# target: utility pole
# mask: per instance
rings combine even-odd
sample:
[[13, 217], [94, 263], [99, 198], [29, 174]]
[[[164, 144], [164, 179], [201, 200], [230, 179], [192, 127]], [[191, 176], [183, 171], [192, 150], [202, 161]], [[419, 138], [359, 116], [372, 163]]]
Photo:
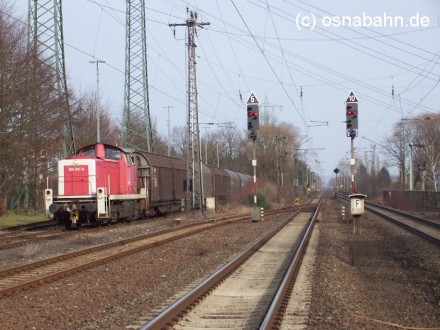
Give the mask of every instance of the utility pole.
[[426, 146], [423, 144], [418, 144], [410, 143], [409, 145], [410, 149], [409, 162], [409, 177], [409, 190], [412, 191], [414, 190], [413, 170], [413, 155], [412, 157], [413, 149], [411, 148], [415, 147], [419, 147], [422, 148]]
[[338, 176], [339, 170], [340, 169], [336, 168], [334, 170], [335, 176], [336, 174], [335, 179], [335, 185], [336, 189], [335, 194], [335, 199], [338, 199]]
[[97, 129], [97, 143], [101, 143], [100, 130], [100, 102], [99, 83], [99, 63], [104, 63], [106, 62], [101, 60], [98, 60], [94, 61], [89, 61], [89, 63], [94, 64], [96, 63], [96, 109]]
[[376, 149], [376, 145], [374, 145], [372, 146], [373, 150], [372, 157], [373, 157], [372, 161], [372, 165], [373, 183], [373, 199], [375, 202], [376, 198], [376, 184], [377, 180], [376, 175], [376, 155], [375, 151]]
[[198, 113], [198, 96], [197, 87], [196, 64], [196, 54], [195, 56], [196, 46], [195, 40], [196, 34], [196, 29], [211, 24], [204, 22], [197, 22], [197, 12], [187, 10], [188, 18], [185, 23], [175, 24], [169, 24], [170, 27], [184, 26], [187, 27], [188, 33], [187, 45], [188, 61], [188, 95], [187, 104], [188, 108], [187, 121], [187, 144], [188, 148], [187, 157], [187, 200], [192, 209], [203, 209], [203, 184], [202, 167], [201, 146]]
[[[205, 165], [208, 165], [208, 154], [207, 156], [208, 150], [208, 138], [207, 140], [208, 132], [208, 125], [214, 125], [213, 121], [208, 123], [199, 123], [199, 127], [201, 125], [206, 125], [205, 128], [205, 135], [203, 141], [204, 139], [205, 149]], [[203, 142], [201, 138], [201, 144]]]
[[174, 106], [165, 106], [162, 108], [167, 108], [168, 114], [167, 127], [168, 125], [168, 144], [167, 142], [168, 147], [168, 151], [167, 153], [169, 157], [170, 155], [170, 140], [171, 136], [170, 131], [170, 108], [174, 108]]
[[276, 141], [275, 149], [276, 155], [276, 171], [277, 193], [277, 199], [279, 204], [283, 206], [284, 206], [284, 198], [281, 198], [281, 195], [284, 183], [283, 172], [283, 162], [285, 154], [286, 154], [285, 149], [285, 144], [287, 144], [282, 141], [287, 142], [287, 137], [285, 136], [280, 136], [280, 130], [278, 127], [277, 136], [275, 137]]
[[[199, 127], [201, 125], [205, 125], [205, 135], [204, 139], [205, 149], [205, 165], [208, 165], [208, 140], [207, 138], [208, 134], [208, 130], [209, 126], [214, 126], [228, 128], [232, 128], [232, 126], [233, 122], [226, 122], [220, 123], [209, 122], [205, 123], [199, 123]], [[218, 142], [217, 145], [217, 167], [219, 167], [218, 148]]]

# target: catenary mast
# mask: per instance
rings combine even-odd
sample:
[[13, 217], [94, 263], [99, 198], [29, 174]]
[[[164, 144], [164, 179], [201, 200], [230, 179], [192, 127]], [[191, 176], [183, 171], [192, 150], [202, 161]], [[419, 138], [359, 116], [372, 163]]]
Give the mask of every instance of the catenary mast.
[[[145, 0], [127, 0], [126, 5], [126, 44], [125, 67], [125, 84], [124, 101], [123, 124], [123, 144], [128, 147], [134, 147], [148, 151], [153, 151], [153, 142], [150, 115], [149, 104], [147, 61], [146, 27], [145, 6]], [[139, 127], [135, 129], [135, 123], [141, 123], [141, 133], [139, 133]]]
[[181, 26], [186, 26], [188, 35], [187, 39], [188, 65], [187, 120], [187, 183], [186, 187], [187, 193], [188, 206], [194, 209], [203, 208], [203, 191], [202, 160], [200, 134], [198, 115], [198, 101], [196, 67], [196, 57], [195, 53], [196, 47], [195, 39], [196, 35], [196, 28], [211, 24], [197, 21], [197, 12], [188, 11], [188, 18], [185, 23], [179, 24], [168, 24], [172, 27]]
[[28, 45], [35, 51], [38, 58], [53, 68], [56, 75], [55, 86], [58, 92], [65, 100], [64, 109], [66, 116], [66, 121], [63, 128], [63, 150], [65, 156], [75, 154], [75, 142], [73, 130], [72, 117], [69, 101], [69, 97], [66, 79], [66, 75], [64, 51], [63, 26], [62, 13], [62, 0], [47, 0], [43, 1], [33, 0], [29, 0], [28, 5]]

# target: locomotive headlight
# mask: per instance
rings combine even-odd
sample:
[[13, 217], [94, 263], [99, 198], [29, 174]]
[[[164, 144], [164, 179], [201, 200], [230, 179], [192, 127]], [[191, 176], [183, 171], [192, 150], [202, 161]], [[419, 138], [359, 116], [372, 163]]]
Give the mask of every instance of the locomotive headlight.
[[102, 189], [98, 189], [98, 193], [101, 194], [103, 193], [103, 190]]

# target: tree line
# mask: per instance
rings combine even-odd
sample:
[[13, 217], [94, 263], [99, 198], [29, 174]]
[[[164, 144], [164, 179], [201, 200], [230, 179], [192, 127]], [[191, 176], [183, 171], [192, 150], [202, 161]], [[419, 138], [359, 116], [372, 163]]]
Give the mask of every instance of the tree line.
[[424, 190], [439, 191], [440, 169], [440, 113], [426, 113], [409, 119], [403, 119], [394, 125], [392, 132], [386, 140], [386, 144], [385, 149], [393, 163], [399, 170], [399, 182], [402, 189], [409, 189], [410, 179], [412, 176], [412, 190]]
[[[440, 191], [440, 114], [426, 113], [409, 118], [403, 119], [395, 124], [385, 140], [372, 145], [372, 149], [362, 154], [362, 150], [357, 151], [355, 170], [355, 192], [367, 194], [368, 198], [376, 199], [380, 197], [383, 190], [403, 190]], [[331, 181], [332, 186], [349, 193], [353, 191], [351, 184], [351, 171], [348, 159], [341, 159], [337, 166], [339, 172]], [[398, 169], [398, 180], [393, 180], [389, 171], [390, 166]], [[386, 161], [381, 162], [375, 148], [380, 149], [380, 153]]]
[[[9, 208], [27, 208], [41, 210], [43, 206], [43, 192], [47, 185], [55, 182], [56, 172], [56, 162], [64, 157], [63, 146], [63, 136], [66, 123], [71, 123], [77, 149], [95, 143], [97, 134], [96, 105], [96, 93], [88, 90], [81, 94], [70, 89], [68, 97], [70, 110], [66, 109], [66, 96], [57, 89], [56, 75], [52, 66], [42, 58], [27, 39], [27, 30], [23, 24], [12, 19], [12, 9], [0, 2], [0, 205]], [[322, 185], [320, 178], [311, 171], [306, 158], [299, 151], [300, 144], [297, 131], [293, 125], [280, 122], [271, 114], [263, 112], [260, 121], [259, 137], [256, 142], [257, 174], [261, 181], [267, 195], [275, 201], [281, 201], [281, 195], [290, 200], [307, 189], [317, 185]], [[252, 141], [248, 139], [246, 130], [231, 125], [210, 130], [201, 135], [203, 163], [243, 173], [252, 174]], [[170, 136], [164, 136], [158, 132], [157, 125], [153, 119], [152, 126], [154, 149], [156, 153], [182, 158], [186, 158], [186, 127], [174, 127]], [[113, 119], [109, 113], [109, 105], [100, 103], [100, 120], [101, 142], [121, 145], [121, 127], [122, 119]], [[140, 121], [133, 120], [129, 131], [143, 131]], [[139, 141], [134, 141], [136, 145], [142, 145], [142, 138], [138, 137]]]
[[[42, 58], [27, 39], [27, 28], [21, 23], [12, 19], [12, 9], [0, 2], [0, 204], [10, 208], [23, 208], [42, 209], [42, 191], [56, 176], [56, 162], [64, 157], [63, 136], [66, 123], [71, 123], [77, 148], [96, 143], [96, 95], [94, 91], [86, 91], [81, 94], [71, 90], [68, 96], [70, 111], [66, 110], [66, 96], [60, 93], [53, 67]], [[439, 190], [440, 164], [440, 114], [425, 114], [398, 122], [385, 140], [376, 144], [387, 161], [381, 164], [376, 153], [363, 157], [358, 156], [356, 171], [357, 191], [366, 193], [375, 199], [383, 189], [409, 189], [410, 176], [415, 190]], [[302, 140], [293, 124], [281, 122], [269, 111], [261, 111], [259, 136], [255, 144], [257, 167], [258, 185], [271, 200], [281, 203], [292, 201], [296, 196], [306, 194], [308, 189], [323, 187], [322, 179], [311, 170], [311, 156], [300, 150]], [[232, 125], [224, 127], [201, 128], [202, 159], [204, 163], [252, 175], [253, 142], [247, 138], [247, 131]], [[164, 136], [157, 130], [157, 124], [153, 119], [152, 126], [154, 152], [186, 159], [186, 138], [187, 130], [185, 126], [174, 127], [170, 136]], [[121, 145], [122, 108], [121, 119], [111, 118], [108, 105], [99, 101], [101, 141], [105, 143]], [[329, 185], [345, 187], [349, 191], [350, 171], [347, 160], [341, 160], [338, 166], [341, 171], [338, 180], [332, 179]], [[142, 132], [144, 128], [141, 120], [132, 120], [130, 132]], [[398, 182], [394, 184], [389, 172], [390, 167], [398, 167], [399, 175]], [[140, 135], [133, 134], [133, 145], [142, 147], [145, 142]], [[142, 117], [140, 112], [131, 116]]]

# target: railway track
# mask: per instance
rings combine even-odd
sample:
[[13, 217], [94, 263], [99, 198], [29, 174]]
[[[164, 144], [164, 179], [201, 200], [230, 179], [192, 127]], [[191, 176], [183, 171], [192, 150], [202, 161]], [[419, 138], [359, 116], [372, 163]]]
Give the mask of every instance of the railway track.
[[[26, 225], [21, 225], [13, 227], [1, 229], [0, 232], [0, 250], [4, 250], [14, 248], [28, 244], [55, 239], [60, 239], [74, 235], [82, 235], [77, 231], [65, 231], [63, 225], [62, 227], [58, 225], [53, 221], [45, 221]], [[86, 229], [89, 233], [102, 231], [106, 229], [101, 227], [97, 228], [88, 226]], [[287, 212], [292, 209], [291, 207], [286, 207], [288, 208], [269, 211], [267, 214], [283, 212]], [[224, 221], [230, 218], [228, 217], [223, 217]], [[82, 230], [86, 228], [78, 228]], [[297, 206], [293, 208], [299, 208]]]
[[0, 235], [0, 250], [10, 249], [30, 243], [54, 239], [58, 239], [63, 237], [69, 235], [69, 233], [57, 231], [55, 232], [53, 231], [57, 229], [54, 227], [47, 230], [35, 232], [36, 231], [27, 232], [15, 232], [17, 231], [6, 233]]
[[[374, 203], [369, 202], [365, 202], [365, 210], [369, 211], [408, 230], [419, 236], [424, 238], [437, 245], [440, 245], [440, 222], [420, 217], [395, 209]], [[348, 196], [340, 196], [341, 199], [350, 202]]]
[[29, 231], [45, 229], [58, 226], [57, 222], [53, 220], [45, 220], [43, 221], [25, 224], [14, 226], [8, 227], [4, 227], [0, 228], [0, 238], [6, 237], [10, 235], [12, 233]]
[[256, 329], [260, 327], [265, 328], [271, 328], [279, 325], [282, 318], [305, 250], [312, 231], [319, 206], [313, 211], [298, 211], [288, 214], [283, 222], [254, 245], [213, 274], [202, 283], [187, 293], [142, 327], [143, 330], [150, 329], [172, 328], [177, 329], [212, 328], [241, 328]]
[[[89, 268], [135, 253], [145, 250], [207, 230], [220, 226], [226, 225], [234, 221], [249, 220], [250, 216], [246, 214], [235, 216], [227, 217], [210, 221], [196, 222], [156, 232], [138, 236], [73, 252], [50, 258], [40, 261], [0, 271], [0, 297], [11, 294], [16, 291], [43, 284], [55, 280], [84, 269]], [[275, 210], [271, 213], [287, 212], [292, 209]]]

